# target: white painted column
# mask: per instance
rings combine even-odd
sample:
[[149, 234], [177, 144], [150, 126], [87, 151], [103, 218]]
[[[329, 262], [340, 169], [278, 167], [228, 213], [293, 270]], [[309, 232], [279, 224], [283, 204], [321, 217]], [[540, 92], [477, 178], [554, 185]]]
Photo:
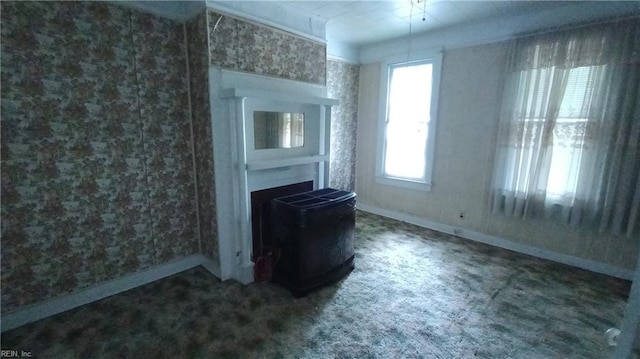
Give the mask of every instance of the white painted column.
[[640, 251], [639, 249], [638, 257], [638, 261], [636, 266], [635, 273], [624, 317], [620, 327], [621, 332], [619, 336], [615, 353], [614, 358], [619, 359], [626, 359], [631, 357], [631, 353], [634, 347], [634, 342], [640, 345], [640, 260]]

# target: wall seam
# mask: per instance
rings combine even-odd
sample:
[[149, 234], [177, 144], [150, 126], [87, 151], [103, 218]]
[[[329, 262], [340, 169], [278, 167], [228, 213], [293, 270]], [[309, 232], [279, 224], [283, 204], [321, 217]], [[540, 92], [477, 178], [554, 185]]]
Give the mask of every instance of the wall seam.
[[200, 224], [200, 203], [198, 189], [199, 191], [199, 183], [197, 161], [196, 162], [195, 136], [193, 122], [193, 117], [192, 100], [190, 63], [189, 48], [189, 44], [187, 30], [187, 21], [183, 25], [183, 30], [185, 49], [186, 68], [187, 74], [187, 98], [191, 140], [192, 162], [195, 199], [196, 211], [196, 220], [198, 240], [198, 252], [202, 255], [202, 236]]
[[139, 73], [137, 63], [137, 54], [133, 28], [133, 12], [129, 10], [129, 16], [130, 34], [133, 52], [133, 60], [136, 88], [137, 105], [140, 134], [142, 145], [143, 165], [146, 188], [146, 193], [149, 219], [148, 220], [150, 225], [149, 230], [151, 234], [151, 241], [153, 249], [153, 265], [157, 265], [157, 257], [156, 238], [154, 234], [152, 222], [153, 218], [150, 194], [149, 175], [147, 165], [147, 154], [145, 148], [144, 123], [142, 117], [142, 106], [140, 98], [140, 86]]
[[[215, 157], [213, 139], [212, 108], [210, 100], [211, 82], [209, 71], [212, 65], [211, 60], [210, 43], [211, 45], [209, 15], [209, 8], [206, 6], [204, 13], [204, 28], [206, 41], [205, 45], [206, 57], [206, 75], [207, 77], [206, 82], [208, 98], [205, 100], [209, 102], [208, 109], [206, 114], [207, 118], [206, 125], [211, 127], [211, 146], [206, 150], [211, 152], [211, 159], [213, 163], [211, 163], [211, 180], [214, 181], [213, 193], [214, 197], [216, 195], [215, 182]], [[211, 248], [210, 253], [206, 253], [212, 258], [219, 262], [219, 242], [217, 225], [214, 227], [212, 223], [208, 223], [211, 227], [211, 234], [213, 238], [209, 239], [215, 242], [215, 249]], [[215, 208], [212, 215], [217, 219], [217, 208]], [[216, 202], [215, 197], [208, 200], [213, 200], [215, 206]], [[211, 221], [211, 218], [207, 218], [206, 221]], [[211, 205], [211, 203], [207, 203], [204, 205]]]

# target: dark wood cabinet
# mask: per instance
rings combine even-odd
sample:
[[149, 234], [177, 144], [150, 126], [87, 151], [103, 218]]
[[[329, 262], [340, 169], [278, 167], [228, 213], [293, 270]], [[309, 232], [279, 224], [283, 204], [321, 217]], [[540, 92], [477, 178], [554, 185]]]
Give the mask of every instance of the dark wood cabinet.
[[291, 290], [295, 296], [304, 296], [310, 291], [328, 283], [342, 278], [354, 268], [354, 246], [356, 197], [355, 193], [328, 188], [274, 199], [271, 203], [272, 238], [277, 251], [274, 255], [275, 259], [274, 280]]

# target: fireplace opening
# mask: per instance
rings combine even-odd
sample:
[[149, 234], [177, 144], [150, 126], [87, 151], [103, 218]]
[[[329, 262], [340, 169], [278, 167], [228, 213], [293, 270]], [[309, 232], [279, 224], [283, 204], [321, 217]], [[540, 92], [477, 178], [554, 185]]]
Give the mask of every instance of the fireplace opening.
[[[271, 200], [280, 197], [311, 191], [313, 190], [313, 181], [307, 181], [288, 185], [270, 188], [251, 192], [252, 243], [252, 253], [251, 260], [259, 267], [266, 266], [270, 263], [262, 263], [258, 258], [271, 258], [273, 247], [271, 235]], [[256, 280], [265, 280], [270, 278], [259, 278], [263, 275], [258, 275]], [[269, 273], [265, 273], [266, 277], [270, 277]], [[262, 269], [255, 272], [263, 273]]]

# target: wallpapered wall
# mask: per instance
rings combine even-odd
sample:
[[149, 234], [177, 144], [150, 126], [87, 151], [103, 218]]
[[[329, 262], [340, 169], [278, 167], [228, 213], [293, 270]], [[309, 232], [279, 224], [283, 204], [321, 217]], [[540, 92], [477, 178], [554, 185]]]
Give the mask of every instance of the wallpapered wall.
[[[208, 75], [208, 65], [307, 82], [324, 84], [327, 77], [326, 46], [267, 27], [224, 16], [215, 32], [213, 26], [220, 16], [208, 10], [183, 26], [168, 20], [103, 3], [77, 2], [2, 2], [2, 110], [2, 180], [2, 313], [10, 312], [22, 306], [51, 298], [191, 254], [200, 252], [217, 261], [218, 253]], [[353, 190], [355, 167], [355, 129], [358, 89], [358, 66], [330, 61], [328, 85], [329, 95], [340, 99], [341, 105], [333, 109], [332, 186]], [[189, 73], [186, 66], [185, 50], [189, 51]], [[215, 33], [207, 44], [207, 31]], [[189, 109], [188, 86], [192, 91]]]
[[77, 2], [3, 2], [1, 6], [2, 34], [2, 123], [2, 205], [2, 313], [9, 312], [23, 305], [39, 301], [197, 252], [198, 246], [184, 41], [183, 26], [167, 20], [101, 3]]
[[211, 65], [233, 70], [313, 83], [325, 84], [326, 78], [326, 45], [296, 36], [270, 27], [249, 22], [224, 15], [208, 10], [209, 23], [209, 48]]
[[332, 107], [331, 141], [330, 152], [330, 187], [351, 191], [355, 191], [356, 140], [359, 82], [359, 65], [350, 64], [328, 60], [327, 65], [327, 86], [328, 96], [340, 100], [339, 105]]
[[199, 216], [202, 250], [202, 254], [218, 262], [219, 256], [217, 234], [214, 167], [211, 120], [209, 97], [209, 82], [208, 78], [209, 58], [207, 36], [207, 15], [204, 11], [186, 24], [189, 58], [189, 69], [191, 92], [191, 104], [197, 185]]

